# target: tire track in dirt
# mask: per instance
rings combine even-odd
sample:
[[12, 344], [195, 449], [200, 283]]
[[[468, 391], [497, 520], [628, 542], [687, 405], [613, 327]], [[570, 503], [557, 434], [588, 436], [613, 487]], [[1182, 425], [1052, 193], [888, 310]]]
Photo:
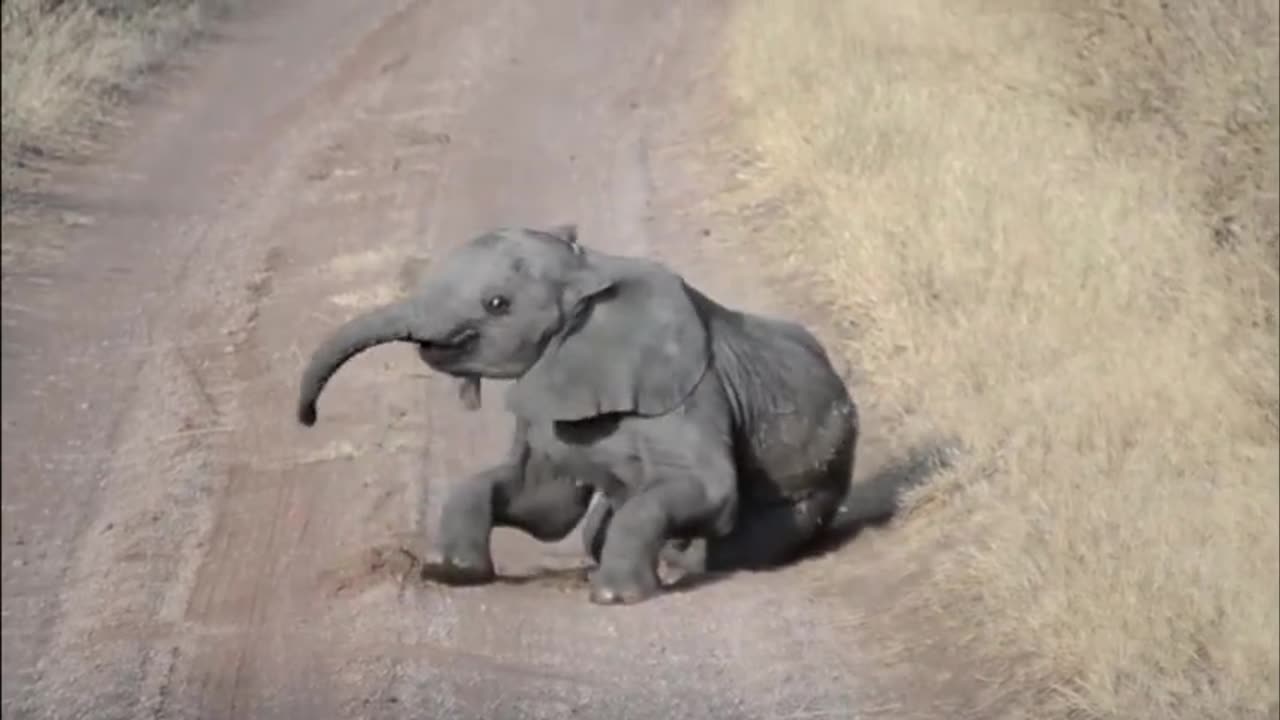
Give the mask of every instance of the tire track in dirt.
[[[224, 240], [234, 241], [235, 176], [244, 170], [245, 142], [233, 133], [257, 122], [260, 128], [318, 73], [308, 67], [343, 42], [346, 32], [360, 33], [360, 13], [340, 10], [312, 18], [312, 46], [292, 49], [246, 45], [206, 54], [209, 63], [191, 75], [196, 92], [177, 92], [145, 122], [138, 147], [122, 150], [128, 166], [70, 176], [68, 183], [92, 215], [64, 245], [75, 249], [36, 268], [55, 279], [38, 295], [5, 282], [5, 290], [52, 308], [45, 315], [58, 321], [42, 328], [15, 322], [29, 361], [65, 382], [52, 397], [25, 363], [5, 363], [5, 415], [26, 421], [6, 436], [29, 453], [27, 458], [5, 449], [5, 528], [47, 554], [27, 573], [5, 573], [5, 717], [135, 717], [155, 707], [165, 669], [154, 660], [172, 655], [172, 647], [153, 644], [165, 629], [180, 625], [194, 558], [212, 511], [211, 497], [221, 462], [219, 437], [234, 419], [217, 412], [228, 389], [209, 385], [201, 374], [223, 354], [235, 321], [215, 312], [248, 275]], [[283, 66], [268, 77], [246, 78], [234, 64]], [[257, 28], [271, 33], [290, 18], [268, 12], [258, 18]], [[63, 454], [64, 464], [49, 465], [50, 450], [63, 443], [82, 451]], [[19, 242], [39, 246], [48, 225], [31, 228]], [[65, 337], [77, 338], [81, 352], [66, 356], [57, 349]], [[24, 504], [28, 516], [15, 521], [13, 499]], [[214, 194], [231, 188], [231, 198]], [[13, 340], [6, 326], [6, 350]]]
[[[251, 423], [235, 438], [233, 455], [253, 459], [256, 466], [233, 467], [210, 552], [200, 574], [188, 619], [197, 624], [237, 624], [240, 630], [204, 647], [189, 659], [181, 678], [201, 716], [235, 716], [248, 706], [263, 714], [320, 715], [343, 703], [341, 684], [327, 681], [334, 671], [306, 637], [306, 617], [316, 611], [316, 576], [324, 563], [362, 546], [358, 540], [402, 510], [400, 478], [414, 458], [402, 451], [411, 447], [409, 429], [357, 422], [334, 442], [348, 451], [334, 459], [312, 456], [297, 464], [300, 439], [285, 413], [274, 423]], [[288, 406], [301, 353], [294, 347], [298, 307], [311, 307], [314, 326], [328, 325], [358, 304], [378, 300], [379, 278], [393, 278], [395, 257], [388, 249], [409, 246], [407, 188], [430, 186], [439, 166], [430, 157], [444, 149], [433, 137], [403, 139], [403, 127], [390, 126], [380, 118], [406, 100], [401, 78], [409, 60], [404, 48], [421, 42], [432, 45], [423, 62], [447, 58], [458, 45], [476, 44], [480, 30], [469, 18], [449, 19], [434, 34], [414, 35], [423, 25], [412, 21], [426, 5], [419, 3], [382, 26], [380, 42], [354, 54], [347, 72], [379, 70], [372, 87], [316, 111], [328, 116], [312, 144], [322, 143], [330, 169], [312, 174], [311, 187], [297, 188], [298, 174], [283, 175], [281, 194], [290, 197], [294, 206], [265, 204], [265, 214], [274, 214], [264, 235], [284, 259], [271, 272], [273, 287], [288, 295], [287, 302], [268, 296], [250, 297], [257, 313], [232, 373], [246, 391], [236, 400], [245, 416], [268, 415]], [[455, 75], [446, 85], [430, 85], [425, 97], [408, 99], [432, 103], [445, 112], [466, 76]], [[353, 460], [384, 452], [393, 456], [361, 470], [383, 476], [362, 483], [352, 476]], [[385, 405], [355, 405], [375, 417], [387, 417]], [[366, 122], [347, 125], [356, 107]]]
[[[351, 363], [326, 391], [322, 422], [310, 432], [294, 425], [292, 410], [300, 365], [318, 338], [353, 313], [401, 293], [416, 271], [448, 248], [493, 225], [578, 222], [585, 242], [611, 251], [664, 255], [716, 290], [736, 286], [711, 257], [674, 238], [697, 236], [673, 211], [672, 169], [654, 160], [674, 141], [667, 131], [721, 22], [719, 2], [678, 7], [618, 1], [549, 3], [420, 1], [349, 11], [337, 3], [285, 4], [245, 44], [259, 63], [288, 62], [304, 68], [288, 99], [233, 123], [239, 133], [224, 145], [195, 142], [189, 153], [224, 157], [235, 169], [226, 201], [190, 220], [180, 268], [161, 271], [179, 279], [147, 320], [155, 350], [142, 355], [139, 390], [115, 443], [106, 446], [108, 481], [85, 518], [70, 574], [60, 584], [61, 604], [37, 683], [21, 695], [32, 716], [197, 718], [446, 717], [853, 717], [857, 693], [826, 633], [824, 610], [783, 573], [746, 575], [626, 609], [588, 605], [577, 536], [547, 547], [511, 531], [497, 531], [493, 548], [504, 582], [482, 588], [445, 589], [413, 581], [414, 563], [428, 554], [444, 492], [499, 456], [511, 423], [501, 410], [502, 383], [486, 384], [484, 409], [464, 414], [449, 380], [428, 373], [404, 346], [373, 349]], [[256, 65], [225, 60], [208, 84], [219, 86]], [[254, 80], [265, 94], [281, 79], [266, 72]]]

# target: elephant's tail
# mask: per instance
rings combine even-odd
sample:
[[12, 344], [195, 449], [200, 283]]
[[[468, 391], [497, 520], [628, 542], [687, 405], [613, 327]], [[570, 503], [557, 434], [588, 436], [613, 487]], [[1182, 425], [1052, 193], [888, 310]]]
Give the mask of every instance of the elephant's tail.
[[938, 470], [950, 466], [955, 456], [955, 447], [949, 444], [931, 443], [913, 449], [899, 460], [887, 463], [863, 481], [852, 483], [828, 526], [829, 532], [839, 535], [857, 531], [863, 527], [884, 524], [897, 514], [903, 494], [921, 484]]

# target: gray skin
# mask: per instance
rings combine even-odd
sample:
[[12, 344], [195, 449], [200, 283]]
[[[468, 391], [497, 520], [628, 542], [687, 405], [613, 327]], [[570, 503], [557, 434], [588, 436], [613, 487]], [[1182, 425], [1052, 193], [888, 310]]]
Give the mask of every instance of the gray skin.
[[475, 238], [451, 253], [410, 298], [369, 311], [340, 327], [314, 352], [301, 383], [298, 419], [307, 426], [315, 424], [317, 400], [329, 378], [350, 358], [375, 345], [395, 341], [415, 343], [429, 367], [461, 379], [460, 395], [468, 407], [479, 406], [479, 379], [513, 379], [505, 403], [518, 422], [504, 460], [460, 484], [447, 499], [440, 528], [441, 580], [462, 584], [494, 580], [489, 536], [495, 526], [515, 527], [547, 543], [567, 536], [586, 515], [594, 492], [605, 496], [583, 524], [584, 543], [599, 564], [590, 579], [590, 600], [599, 604], [635, 603], [659, 592], [659, 557], [690, 572], [770, 567], [792, 560], [830, 524], [849, 490], [859, 425], [856, 407], [818, 340], [801, 325], [733, 310], [714, 302], [660, 263], [588, 250], [578, 243], [574, 225], [546, 229], [503, 228]]

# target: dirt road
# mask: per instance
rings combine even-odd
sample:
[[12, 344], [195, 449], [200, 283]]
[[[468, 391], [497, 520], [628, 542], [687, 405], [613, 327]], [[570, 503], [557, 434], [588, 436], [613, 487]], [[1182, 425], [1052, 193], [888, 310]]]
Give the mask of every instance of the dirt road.
[[706, 54], [723, 22], [720, 2], [377, 0], [285, 0], [234, 24], [138, 111], [126, 144], [101, 164], [65, 176], [57, 219], [6, 228], [3, 354], [4, 718], [716, 718], [857, 717], [858, 675], [831, 638], [823, 607], [803, 592], [804, 570], [741, 576], [623, 609], [591, 606], [574, 568], [581, 564], [576, 535], [553, 547], [501, 531], [496, 558], [507, 583], [454, 590], [415, 583], [411, 559], [427, 551], [445, 489], [498, 456], [509, 427], [494, 385], [481, 412], [464, 414], [448, 380], [427, 374], [410, 349], [396, 345], [368, 352], [334, 378], [316, 429], [297, 426], [292, 407], [302, 361], [322, 335], [361, 309], [400, 293], [409, 278], [443, 250], [495, 225], [578, 222], [584, 242], [607, 250], [663, 257], [726, 301], [763, 309], [776, 301], [722, 267], [680, 197], [695, 190], [679, 169], [679, 117], [706, 82]]

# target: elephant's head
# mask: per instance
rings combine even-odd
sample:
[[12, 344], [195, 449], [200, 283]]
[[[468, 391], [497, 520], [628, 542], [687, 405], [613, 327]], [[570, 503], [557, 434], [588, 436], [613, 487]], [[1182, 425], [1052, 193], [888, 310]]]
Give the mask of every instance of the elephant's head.
[[463, 379], [463, 399], [478, 398], [478, 378], [517, 379], [507, 399], [510, 409], [525, 416], [572, 420], [613, 412], [664, 413], [677, 406], [697, 384], [708, 367], [708, 337], [701, 317], [682, 280], [657, 264], [585, 250], [578, 242], [574, 225], [544, 229], [502, 229], [474, 238], [445, 258], [407, 299], [372, 310], [342, 325], [317, 349], [304, 373], [298, 409], [299, 421], [308, 426], [316, 421], [316, 402], [327, 381], [347, 360], [375, 345], [395, 341], [415, 343], [423, 360], [438, 371]]

